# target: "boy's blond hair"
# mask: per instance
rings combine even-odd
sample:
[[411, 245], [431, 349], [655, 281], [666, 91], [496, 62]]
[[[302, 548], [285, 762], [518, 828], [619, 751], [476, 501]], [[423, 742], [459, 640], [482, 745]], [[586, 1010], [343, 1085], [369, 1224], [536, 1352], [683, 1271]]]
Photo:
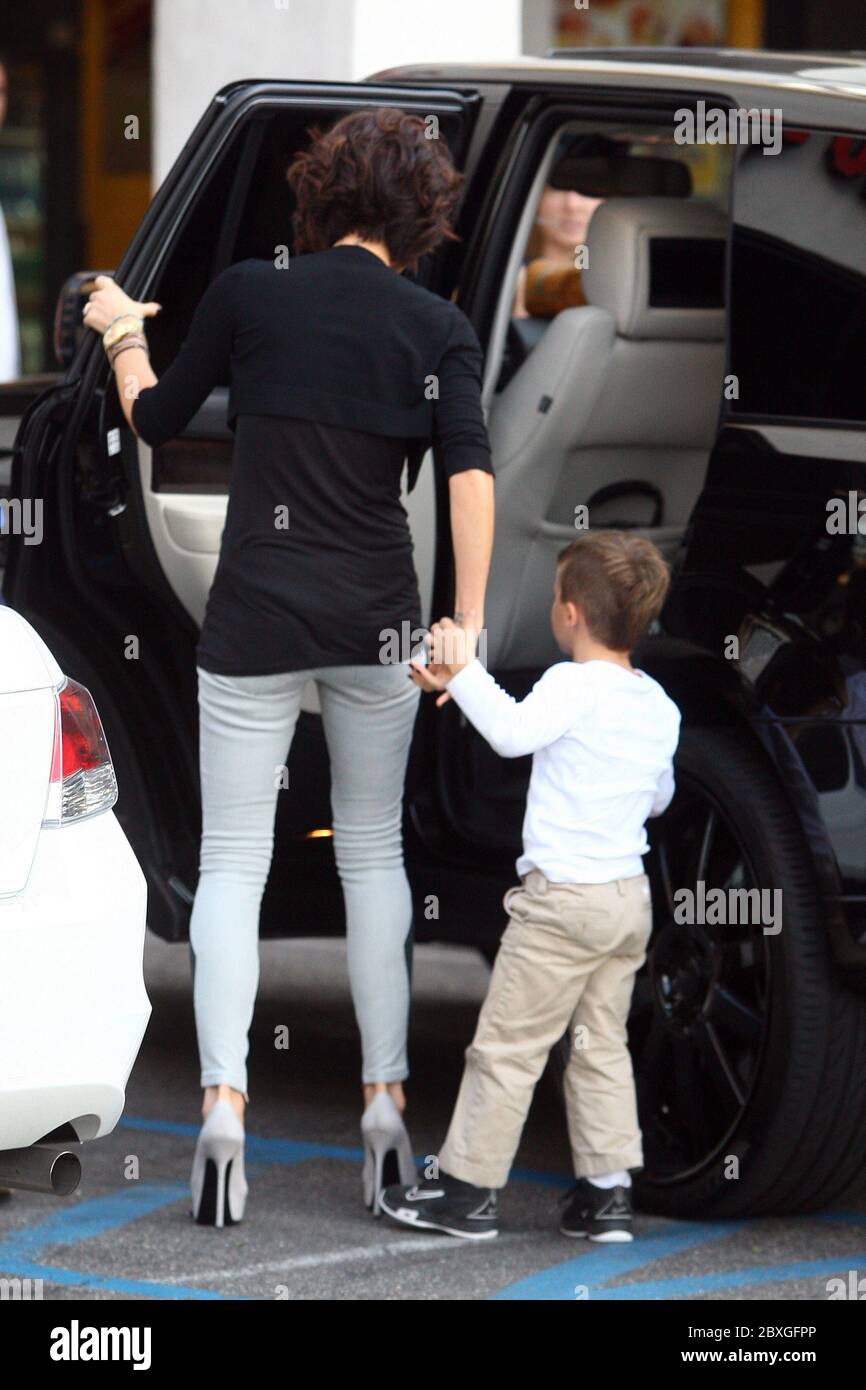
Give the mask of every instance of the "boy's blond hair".
[[648, 540], [620, 530], [595, 530], [581, 535], [559, 553], [557, 575], [561, 599], [580, 606], [591, 637], [612, 650], [629, 652], [662, 610], [670, 582], [669, 567], [657, 547]]

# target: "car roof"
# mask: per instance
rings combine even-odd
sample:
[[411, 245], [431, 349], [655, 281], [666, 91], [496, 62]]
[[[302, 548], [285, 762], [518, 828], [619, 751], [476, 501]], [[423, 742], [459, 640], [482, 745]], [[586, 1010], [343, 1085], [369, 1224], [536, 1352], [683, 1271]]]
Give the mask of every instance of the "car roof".
[[745, 89], [757, 94], [762, 88], [770, 94], [861, 101], [866, 99], [866, 53], [796, 53], [753, 50], [700, 48], [652, 48], [558, 49], [546, 57], [525, 56], [502, 62], [449, 62], [407, 65], [381, 70], [365, 80], [369, 82], [399, 81], [465, 85], [484, 83], [534, 84], [541, 80], [550, 84], [572, 83], [577, 75], [594, 84], [600, 80], [618, 85], [630, 80], [642, 86], [652, 84], [682, 90], [684, 79], [697, 87]]

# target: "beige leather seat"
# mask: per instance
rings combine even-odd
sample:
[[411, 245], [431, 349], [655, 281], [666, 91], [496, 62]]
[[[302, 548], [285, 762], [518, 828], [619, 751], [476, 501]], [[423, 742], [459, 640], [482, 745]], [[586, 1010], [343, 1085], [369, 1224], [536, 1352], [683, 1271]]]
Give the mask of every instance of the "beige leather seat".
[[[608, 484], [635, 480], [655, 485], [665, 501], [661, 525], [635, 527], [672, 555], [699, 493], [716, 428], [724, 376], [724, 308], [718, 302], [727, 218], [716, 207], [676, 198], [608, 199], [593, 216], [588, 239], [588, 264], [583, 279], [588, 305], [557, 314], [534, 350], [492, 405], [489, 423], [496, 472], [497, 534], [487, 605], [488, 665], [504, 670], [546, 665], [558, 655], [547, 622], [557, 552], [575, 536], [575, 510]], [[634, 494], [590, 509], [589, 526], [651, 519], [646, 499]]]

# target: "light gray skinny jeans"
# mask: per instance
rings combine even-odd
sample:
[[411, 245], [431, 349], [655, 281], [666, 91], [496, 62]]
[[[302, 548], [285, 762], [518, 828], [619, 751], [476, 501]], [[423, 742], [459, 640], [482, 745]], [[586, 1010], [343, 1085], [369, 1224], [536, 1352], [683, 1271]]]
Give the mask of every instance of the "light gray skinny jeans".
[[330, 761], [333, 844], [345, 901], [349, 979], [362, 1045], [362, 1082], [391, 1082], [406, 1079], [409, 985], [406, 947], [412, 920], [412, 906], [402, 849], [402, 793], [411, 737], [420, 691], [408, 678], [407, 664], [326, 667], [311, 671], [252, 676], [225, 676], [198, 669], [202, 827], [199, 880], [189, 930], [194, 958], [194, 1002], [203, 1086], [226, 1084], [246, 1094], [248, 1040], [259, 976], [258, 930], [261, 901], [272, 858], [276, 801], [301, 705], [303, 687], [310, 678], [316, 679]]

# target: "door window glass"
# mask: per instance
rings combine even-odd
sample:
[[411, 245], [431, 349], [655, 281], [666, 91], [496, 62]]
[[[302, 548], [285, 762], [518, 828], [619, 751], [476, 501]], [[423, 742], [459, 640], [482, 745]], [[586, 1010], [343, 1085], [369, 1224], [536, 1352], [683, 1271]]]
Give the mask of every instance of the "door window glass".
[[[227, 256], [226, 264], [250, 258], [274, 259], [285, 246], [292, 254], [292, 219], [294, 199], [285, 176], [292, 157], [308, 140], [312, 126], [324, 130], [348, 111], [345, 105], [311, 112], [309, 106], [286, 108], [263, 118], [264, 128], [257, 146], [251, 137], [252, 123], [246, 123], [235, 133], [230, 152], [220, 160], [171, 253], [152, 297], [167, 307], [148, 326], [148, 338], [157, 375], [164, 370], [179, 348], [198, 300], [223, 265], [216, 262], [219, 252]], [[440, 136], [454, 150], [459, 144], [461, 118], [457, 113], [440, 115]], [[437, 271], [441, 261], [439, 254], [422, 259], [415, 278], [438, 289]], [[237, 215], [237, 226], [226, 249], [220, 245], [227, 217]], [[236, 181], [238, 169], [248, 157], [252, 163], [240, 192]], [[238, 196], [243, 199], [240, 209], [236, 208]]]
[[730, 403], [734, 414], [860, 422], [866, 419], [866, 401], [862, 365], [866, 357], [866, 140], [787, 128], [779, 154], [768, 156], [755, 146], [742, 152], [735, 178], [731, 297], [731, 366], [738, 394]]

